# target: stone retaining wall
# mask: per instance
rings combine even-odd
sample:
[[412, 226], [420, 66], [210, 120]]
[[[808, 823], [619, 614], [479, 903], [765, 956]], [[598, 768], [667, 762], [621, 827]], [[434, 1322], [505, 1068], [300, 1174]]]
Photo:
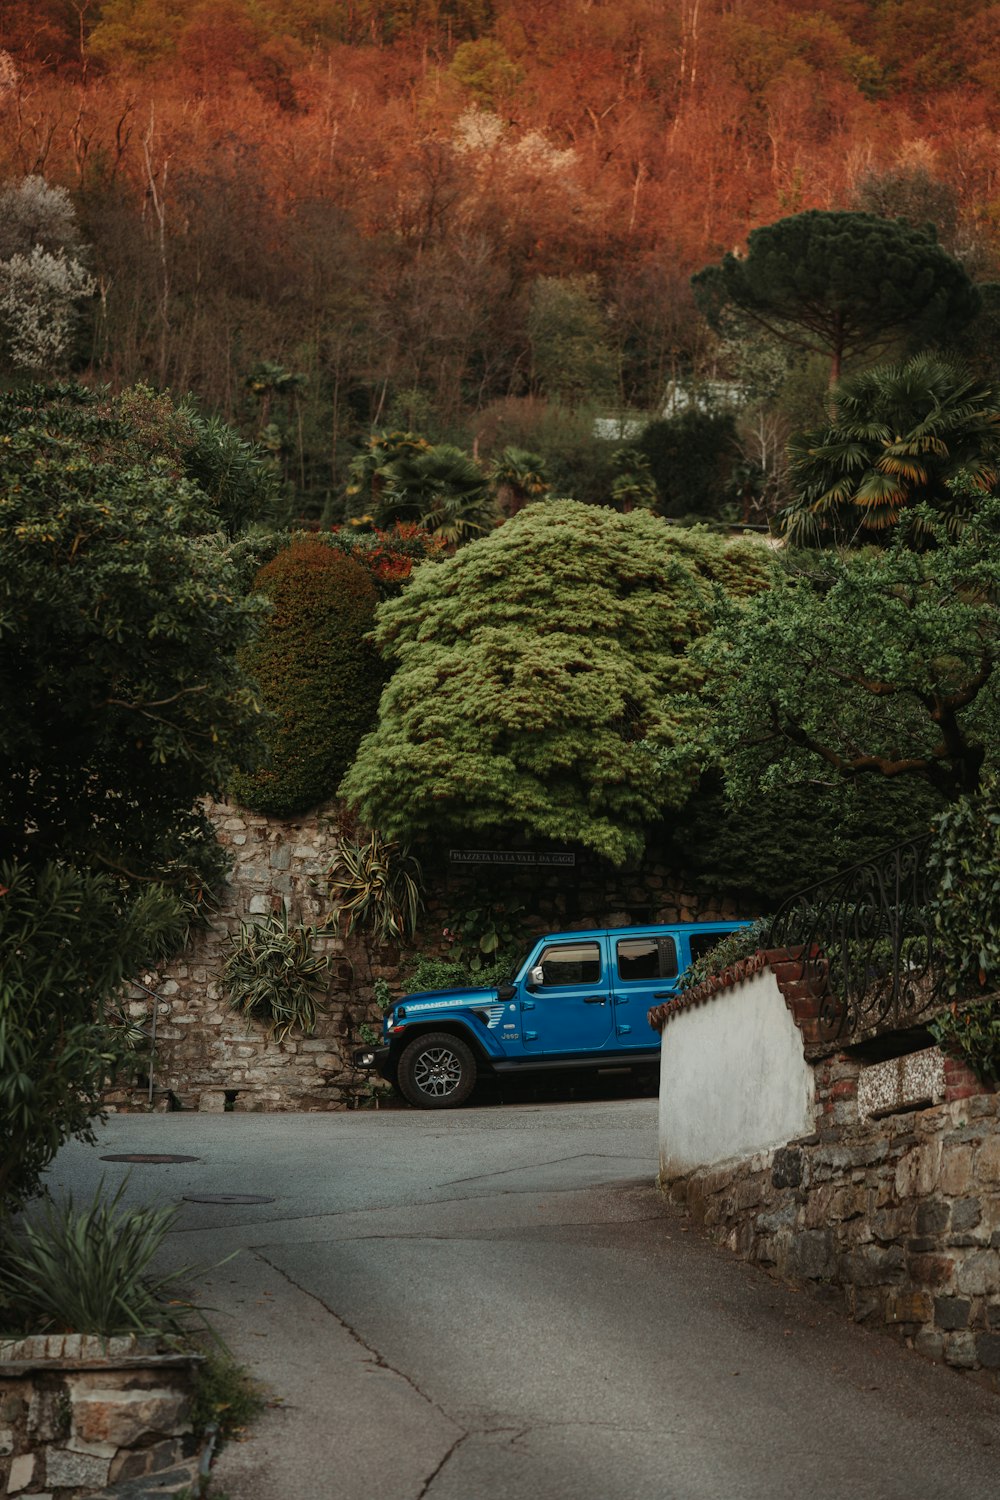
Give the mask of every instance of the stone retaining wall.
[[[136, 986], [127, 1007], [133, 1020], [149, 1029], [156, 1007], [156, 1047], [150, 1095], [148, 1053], [137, 1053], [134, 1074], [106, 1095], [109, 1109], [290, 1110], [337, 1110], [371, 1103], [373, 1084], [350, 1065], [353, 1048], [362, 1043], [361, 1025], [379, 1026], [381, 1014], [373, 999], [374, 980], [383, 978], [399, 993], [400, 952], [370, 948], [358, 937], [346, 940], [332, 929], [319, 934], [313, 947], [331, 959], [330, 982], [313, 1037], [293, 1035], [281, 1043], [269, 1040], [261, 1026], [250, 1027], [228, 1007], [220, 985], [221, 966], [240, 922], [288, 907], [291, 920], [321, 927], [332, 911], [324, 876], [338, 849], [338, 807], [285, 823], [220, 802], [207, 807], [222, 845], [234, 858], [234, 878], [209, 928], [197, 933], [183, 956], [140, 979], [156, 1000]], [[462, 911], [490, 902], [519, 908], [526, 931], [658, 920], [724, 919], [737, 914], [733, 900], [700, 898], [656, 864], [619, 873], [598, 861], [578, 854], [571, 870], [492, 868], [477, 873], [443, 866], [425, 871], [428, 896], [421, 937], [425, 950], [447, 955], [446, 931]]]
[[193, 1372], [201, 1356], [158, 1353], [154, 1340], [73, 1335], [0, 1341], [0, 1497], [46, 1496], [48, 1500], [74, 1500], [110, 1485], [167, 1470], [195, 1451], [198, 1441], [189, 1416]]
[[[240, 922], [287, 907], [291, 921], [320, 925], [330, 912], [322, 876], [337, 851], [337, 829], [321, 816], [284, 824], [220, 802], [208, 806], [220, 843], [234, 857], [234, 876], [208, 929], [198, 931], [184, 954], [158, 971], [140, 976], [156, 1000], [136, 987], [128, 1007], [132, 1020], [151, 1029], [153, 1005], [157, 1010], [152, 1102], [156, 1109], [183, 1108], [213, 1111], [286, 1109], [319, 1110], [348, 1107], [366, 1088], [350, 1065], [350, 1046], [361, 1022], [373, 1019], [371, 981], [385, 970], [383, 954], [370, 957], [359, 942], [348, 947], [336, 932], [323, 933], [314, 941], [314, 950], [331, 958], [331, 978], [313, 1037], [291, 1036], [281, 1044], [270, 1040], [262, 1027], [248, 1025], [225, 1001], [220, 980], [222, 966]], [[136, 1059], [136, 1078], [107, 1094], [107, 1105], [113, 1110], [148, 1106], [148, 1059], [141, 1052]]]
[[[835, 1051], [816, 1043], [812, 997], [786, 992], [786, 999], [803, 1039], [804, 1054], [815, 1080], [815, 1123], [811, 1133], [739, 1160], [718, 1161], [676, 1176], [661, 1170], [660, 1186], [719, 1243], [781, 1277], [813, 1287], [842, 1305], [855, 1321], [886, 1328], [929, 1357], [965, 1371], [1000, 1393], [1000, 1095], [987, 1091], [966, 1066], [934, 1049], [867, 1064], [863, 1052]], [[708, 988], [691, 1003], [713, 1006], [716, 995], [736, 986], [749, 1005], [768, 968], [780, 979], [784, 955], [775, 953], [738, 967], [727, 983]], [[669, 1049], [671, 1027], [684, 1024], [684, 1006], [667, 1007], [658, 1016]], [[712, 1058], [706, 1058], [702, 1090], [711, 1097]]]
[[854, 1320], [888, 1329], [929, 1357], [978, 1374], [981, 1380], [1000, 1392], [1000, 1103], [996, 1095], [980, 1095], [909, 1114], [887, 1117], [863, 1127], [837, 1127], [738, 1163], [705, 1169], [663, 1185], [718, 1242], [780, 1276], [830, 1291]]

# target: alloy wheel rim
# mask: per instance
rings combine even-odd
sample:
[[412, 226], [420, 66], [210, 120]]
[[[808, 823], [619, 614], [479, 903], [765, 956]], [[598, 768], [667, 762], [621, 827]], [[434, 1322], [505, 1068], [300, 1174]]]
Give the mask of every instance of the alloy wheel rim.
[[435, 1097], [444, 1097], [455, 1091], [459, 1084], [461, 1076], [461, 1061], [454, 1052], [447, 1048], [434, 1048], [421, 1053], [414, 1066], [414, 1083], [423, 1093]]

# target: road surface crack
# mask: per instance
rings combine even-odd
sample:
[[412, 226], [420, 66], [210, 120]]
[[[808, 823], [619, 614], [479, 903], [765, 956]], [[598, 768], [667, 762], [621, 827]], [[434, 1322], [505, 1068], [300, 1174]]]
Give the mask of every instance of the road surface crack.
[[347, 1333], [363, 1350], [376, 1367], [392, 1374], [401, 1380], [423, 1401], [460, 1432], [460, 1437], [449, 1452], [469, 1435], [467, 1430], [458, 1422], [438, 1403], [431, 1398], [406, 1372], [392, 1365], [381, 1352], [368, 1343], [358, 1331], [317, 1294], [299, 1282], [281, 1266], [271, 1260], [258, 1249], [253, 1253], [291, 1286], [317, 1304], [344, 1329]]
[[451, 1446], [434, 1469], [427, 1477], [417, 1495], [417, 1500], [424, 1500], [428, 1493], [433, 1483], [470, 1435], [468, 1432], [463, 1432]]
[[580, 1152], [557, 1158], [522, 1163], [506, 1169], [498, 1169], [457, 1179], [447, 1179], [441, 1183], [442, 1187], [452, 1186], [481, 1181], [489, 1180], [495, 1177], [536, 1170], [540, 1168], [578, 1160], [622, 1160], [620, 1156], [614, 1156], [610, 1153]]

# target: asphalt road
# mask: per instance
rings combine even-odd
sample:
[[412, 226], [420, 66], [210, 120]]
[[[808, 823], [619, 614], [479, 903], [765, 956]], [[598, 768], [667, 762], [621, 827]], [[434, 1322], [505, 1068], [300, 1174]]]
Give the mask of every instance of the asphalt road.
[[[168, 1256], [205, 1264], [237, 1253], [195, 1283], [230, 1348], [268, 1385], [273, 1401], [246, 1441], [228, 1446], [215, 1465], [215, 1486], [232, 1500], [684, 1500], [775, 1500], [819, 1493], [865, 1500], [995, 1500], [1000, 1490], [1000, 1402], [972, 1383], [927, 1363], [882, 1335], [855, 1327], [805, 1293], [781, 1287], [693, 1232], [655, 1190], [656, 1101], [608, 1100], [484, 1107], [443, 1114], [396, 1111], [315, 1115], [183, 1114], [111, 1118], [94, 1148], [71, 1143], [49, 1174], [52, 1191], [82, 1197], [128, 1172], [128, 1199], [181, 1203]], [[194, 1163], [126, 1166], [99, 1158], [117, 1152], [190, 1154]], [[236, 1195], [272, 1197], [263, 1204], [193, 1203], [187, 1196]]]

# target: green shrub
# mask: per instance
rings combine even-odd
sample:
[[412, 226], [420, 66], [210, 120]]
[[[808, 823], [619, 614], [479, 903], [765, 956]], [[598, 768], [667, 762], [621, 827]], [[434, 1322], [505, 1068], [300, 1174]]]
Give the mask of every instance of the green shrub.
[[283, 910], [259, 922], [241, 922], [238, 933], [230, 937], [232, 949], [223, 966], [222, 983], [230, 1004], [247, 1018], [248, 1025], [254, 1021], [264, 1024], [271, 1038], [281, 1042], [294, 1028], [309, 1036], [315, 1029], [318, 992], [325, 990], [329, 959], [312, 953], [313, 929], [302, 925], [289, 927], [287, 913]]
[[954, 1001], [949, 1009], [931, 1021], [927, 1029], [943, 1049], [967, 1063], [983, 1082], [995, 1086], [1000, 1085], [1000, 999], [993, 997], [988, 1000], [966, 1005]]
[[91, 1205], [78, 1210], [70, 1197], [60, 1206], [47, 1202], [37, 1221], [25, 1220], [16, 1233], [8, 1229], [0, 1245], [0, 1322], [6, 1332], [20, 1334], [58, 1332], [112, 1336], [127, 1335], [186, 1334], [202, 1318], [194, 1305], [177, 1296], [178, 1283], [193, 1275], [190, 1265], [165, 1273], [154, 1273], [150, 1264], [177, 1216], [178, 1206], [122, 1208], [125, 1183], [105, 1202], [102, 1183]]
[[944, 975], [945, 992], [954, 997], [1000, 989], [1000, 782], [995, 775], [987, 778], [979, 792], [962, 798], [937, 816], [928, 862], [928, 878], [937, 890], [929, 910], [934, 924], [936, 956]]
[[473, 970], [468, 961], [434, 958], [424, 955], [417, 958], [409, 974], [403, 978], [401, 986], [405, 994], [444, 989], [481, 987], [490, 988], [511, 977], [512, 969], [517, 957], [516, 952], [509, 951]]
[[719, 974], [733, 964], [753, 956], [767, 942], [769, 919], [761, 918], [724, 936], [713, 948], [692, 962], [682, 976], [682, 990], [687, 991], [695, 988], [706, 979]]
[[[478, 897], [473, 894], [474, 903], [453, 916], [443, 935], [450, 944], [450, 959], [471, 976], [476, 976], [486, 969], [493, 970], [498, 962], [513, 958], [520, 949], [524, 930], [524, 909], [521, 905], [509, 907], [503, 902], [493, 903], [481, 889]], [[470, 982], [479, 983], [474, 977]]]
[[1000, 941], [1000, 782], [994, 774], [986, 779], [977, 793], [962, 798], [938, 816], [928, 857], [928, 878], [937, 888], [929, 909], [934, 929], [934, 959], [943, 993], [953, 998], [949, 1009], [933, 1019], [928, 1028], [941, 1047], [966, 1062], [984, 1083], [1000, 1084]]
[[243, 667], [258, 686], [271, 723], [262, 735], [264, 763], [259, 769], [238, 772], [229, 783], [235, 800], [254, 810], [287, 817], [307, 810], [331, 797], [353, 759], [361, 737], [374, 723], [384, 674], [377, 651], [365, 638], [373, 623], [378, 594], [366, 568], [317, 539], [300, 538], [266, 565], [258, 575], [256, 587], [274, 606], [257, 642], [244, 653]]
[[188, 919], [176, 896], [155, 883], [127, 895], [112, 878], [46, 863], [36, 871], [19, 864], [0, 864], [0, 1218], [39, 1191], [40, 1178], [62, 1144], [71, 1137], [92, 1140], [90, 1120], [100, 1112], [102, 1089], [122, 1060], [121, 1043], [103, 1019], [125, 977], [183, 943]]
[[736, 455], [734, 415], [730, 412], [708, 412], [692, 406], [674, 416], [649, 423], [635, 445], [648, 461], [661, 501], [660, 512], [667, 517], [719, 517], [725, 512]]

